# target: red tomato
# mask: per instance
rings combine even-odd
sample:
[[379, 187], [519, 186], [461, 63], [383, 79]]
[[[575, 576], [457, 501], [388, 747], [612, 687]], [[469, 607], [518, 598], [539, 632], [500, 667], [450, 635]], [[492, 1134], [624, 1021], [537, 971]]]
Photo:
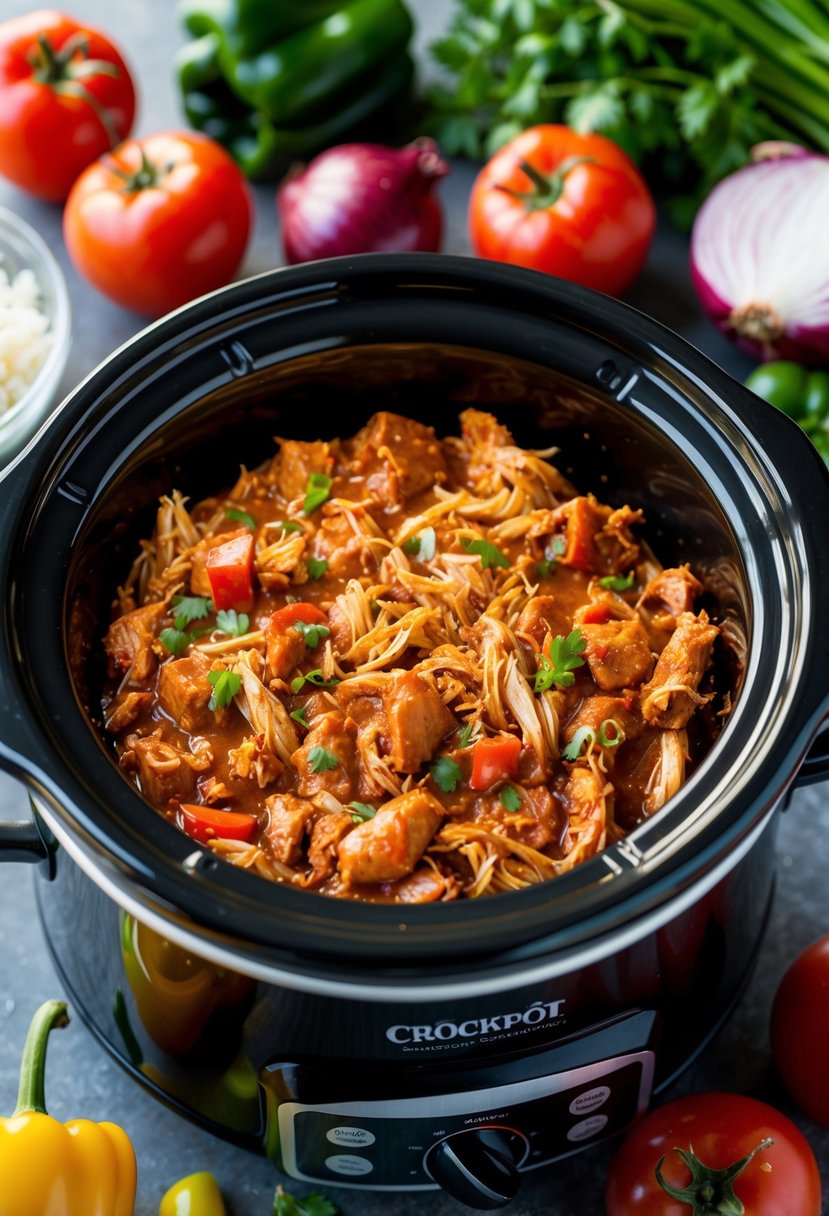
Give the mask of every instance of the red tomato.
[[[756, 1099], [728, 1093], [701, 1093], [680, 1098], [646, 1114], [628, 1135], [610, 1166], [605, 1197], [607, 1216], [692, 1216], [697, 1212], [725, 1210], [736, 1213], [745, 1210], [746, 1216], [819, 1216], [821, 1209], [821, 1180], [812, 1150], [798, 1128], [780, 1112]], [[711, 1170], [726, 1170], [754, 1151], [767, 1138], [774, 1142], [760, 1149], [733, 1179], [733, 1194], [744, 1207], [708, 1206], [670, 1197], [660, 1186], [655, 1172], [662, 1157], [664, 1181], [677, 1190], [688, 1188], [693, 1176], [675, 1149], [692, 1152], [697, 1161]]]
[[269, 628], [276, 632], [285, 632], [299, 621], [311, 625], [327, 625], [328, 617], [321, 609], [309, 603], [300, 602], [288, 604], [272, 613], [269, 623]]
[[487, 789], [497, 781], [514, 777], [518, 770], [519, 759], [522, 747], [521, 740], [511, 735], [502, 735], [479, 740], [474, 746], [473, 753], [472, 772], [469, 784], [472, 789], [479, 790]]
[[38, 10], [0, 23], [0, 173], [23, 189], [47, 201], [63, 201], [82, 169], [130, 134], [135, 114], [135, 91], [129, 71], [119, 51], [105, 35], [54, 10]]
[[216, 610], [234, 609], [246, 612], [253, 604], [253, 566], [254, 542], [251, 533], [245, 533], [209, 549], [205, 559], [205, 567], [211, 590], [211, 595]]
[[68, 251], [77, 268], [95, 287], [122, 306], [148, 316], [158, 316], [228, 282], [236, 272], [246, 249], [252, 218], [252, 199], [243, 173], [218, 143], [195, 132], [166, 132], [123, 143], [112, 154], [92, 164], [81, 174], [70, 192], [64, 215], [64, 235]]
[[613, 142], [598, 134], [579, 134], [564, 125], [547, 124], [530, 128], [505, 145], [482, 169], [473, 186], [469, 206], [469, 228], [473, 250], [480, 256], [540, 270], [615, 296], [625, 291], [642, 267], [652, 239], [656, 218], [655, 206], [648, 187], [629, 157]]
[[829, 936], [815, 942], [797, 957], [785, 974], [776, 992], [771, 1014], [771, 1042], [774, 1059], [779, 1072], [794, 1101], [812, 1120], [829, 1128]]
[[257, 823], [255, 816], [239, 812], [234, 812], [197, 804], [181, 803], [180, 807], [182, 826], [187, 834], [198, 841], [205, 843], [212, 839], [219, 838], [231, 839], [246, 842], [250, 840]]

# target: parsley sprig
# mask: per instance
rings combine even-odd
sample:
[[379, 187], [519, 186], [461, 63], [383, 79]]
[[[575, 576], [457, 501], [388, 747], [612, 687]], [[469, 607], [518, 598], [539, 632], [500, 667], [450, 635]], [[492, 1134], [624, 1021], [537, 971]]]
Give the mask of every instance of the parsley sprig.
[[325, 559], [319, 559], [310, 557], [306, 559], [306, 567], [309, 577], [313, 581], [319, 581], [327, 571], [329, 562]]
[[231, 636], [241, 636], [249, 631], [249, 616], [244, 613], [239, 613], [234, 609], [229, 610], [221, 610], [217, 613], [216, 626], [220, 631]]
[[187, 626], [192, 622], [206, 618], [214, 609], [213, 601], [209, 597], [183, 596], [174, 596], [171, 601], [175, 610], [174, 625], [160, 631], [159, 640], [166, 649], [175, 656], [179, 655], [202, 634], [209, 631], [206, 629], [188, 630]]
[[285, 1191], [280, 1184], [276, 1190], [272, 1212], [272, 1216], [338, 1216], [338, 1210], [330, 1200], [319, 1192], [312, 1192], [300, 1199]]
[[534, 683], [534, 692], [539, 693], [547, 690], [555, 684], [559, 687], [569, 687], [573, 685], [575, 678], [572, 671], [584, 665], [584, 660], [581, 656], [586, 646], [586, 639], [578, 628], [566, 636], [558, 635], [552, 640], [549, 659], [545, 654], [537, 654], [538, 667]]
[[329, 771], [337, 767], [340, 762], [338, 757], [333, 753], [320, 746], [315, 746], [310, 749], [308, 753], [308, 762], [309, 770], [314, 774]]
[[303, 638], [306, 644], [309, 649], [314, 649], [320, 645], [321, 641], [330, 636], [330, 629], [323, 624], [309, 623], [299, 620], [294, 623], [293, 627]]
[[375, 817], [377, 810], [372, 805], [357, 801], [352, 801], [345, 805], [353, 812], [352, 818], [356, 823], [365, 822]]
[[461, 770], [457, 763], [448, 757], [440, 757], [428, 766], [431, 776], [443, 793], [453, 793], [461, 779]]

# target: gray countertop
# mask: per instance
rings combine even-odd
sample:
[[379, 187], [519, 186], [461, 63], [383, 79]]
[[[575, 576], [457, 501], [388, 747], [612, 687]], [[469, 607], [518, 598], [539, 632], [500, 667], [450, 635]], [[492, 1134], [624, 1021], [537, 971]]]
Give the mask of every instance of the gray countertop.
[[[829, 862], [829, 812], [824, 785], [796, 791], [781, 824], [777, 889], [771, 921], [755, 974], [731, 1020], [666, 1096], [708, 1089], [740, 1091], [771, 1102], [792, 1116], [810, 1140], [829, 1187], [829, 1134], [798, 1114], [775, 1078], [768, 1045], [768, 1020], [773, 993], [787, 965], [802, 948], [829, 929], [826, 873]], [[132, 1083], [76, 1019], [51, 1046], [47, 1089], [51, 1112], [58, 1118], [112, 1119], [122, 1125], [133, 1141], [140, 1165], [136, 1216], [155, 1216], [162, 1192], [181, 1175], [209, 1167], [219, 1178], [230, 1212], [238, 1216], [270, 1216], [270, 1197], [279, 1178], [269, 1163], [211, 1137], [165, 1109]], [[4, 866], [0, 888], [0, 1112], [14, 1107], [19, 1053], [30, 1014], [43, 999], [62, 994], [38, 923], [31, 872], [25, 867]], [[108, 29], [126, 50], [140, 89], [138, 133], [183, 124], [169, 71], [173, 52], [184, 41], [171, 3], [155, 0], [74, 0], [72, 14]], [[0, 202], [21, 214], [45, 236], [67, 275], [74, 315], [74, 340], [62, 388], [67, 392], [102, 358], [141, 328], [141, 319], [109, 303], [78, 277], [62, 246], [59, 208], [33, 201], [0, 180]], [[667, 229], [661, 229], [645, 271], [628, 300], [675, 329], [739, 377], [751, 366], [701, 318], [688, 278], [686, 241]], [[603, 1177], [613, 1149], [605, 1145], [532, 1175], [508, 1211], [514, 1216], [582, 1216], [602, 1213]], [[326, 1188], [345, 1216], [446, 1216], [468, 1210], [440, 1195], [376, 1195]], [[280, 265], [281, 255], [272, 187], [256, 188], [256, 227], [240, 277]], [[465, 203], [475, 168], [459, 162], [441, 188], [447, 218], [446, 251], [469, 253], [465, 229]], [[416, 0], [418, 49], [425, 64], [424, 48], [445, 22], [450, 0]], [[25, 790], [0, 773], [0, 818], [23, 818], [28, 811]], [[0, 19], [20, 9], [1, 0]], [[286, 1183], [299, 1194], [310, 1188]]]

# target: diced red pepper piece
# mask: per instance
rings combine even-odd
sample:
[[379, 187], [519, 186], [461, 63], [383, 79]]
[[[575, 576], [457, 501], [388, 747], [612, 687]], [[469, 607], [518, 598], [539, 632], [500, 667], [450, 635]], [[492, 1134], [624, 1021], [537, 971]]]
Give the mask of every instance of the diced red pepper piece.
[[250, 840], [257, 825], [256, 817], [246, 813], [229, 811], [198, 804], [180, 803], [181, 825], [187, 834], [194, 839], [204, 843], [217, 838], [225, 838], [246, 842]]
[[472, 789], [477, 790], [487, 789], [498, 780], [511, 779], [516, 776], [522, 747], [521, 740], [512, 735], [502, 735], [479, 740], [474, 746], [472, 761], [472, 773], [469, 784]]
[[583, 608], [579, 615], [579, 620], [580, 624], [606, 624], [611, 618], [611, 611], [607, 604], [596, 603]]
[[247, 532], [209, 550], [206, 557], [205, 566], [215, 610], [228, 610], [247, 611], [253, 606], [253, 573], [254, 537]]
[[273, 612], [270, 618], [268, 629], [277, 632], [285, 632], [298, 622], [302, 622], [310, 625], [328, 625], [328, 615], [316, 606], [306, 602], [290, 603]]
[[595, 533], [600, 523], [587, 500], [583, 498], [576, 498], [573, 502], [567, 518], [566, 535], [566, 550], [561, 560], [565, 564], [576, 569], [588, 571], [593, 570], [596, 562]]

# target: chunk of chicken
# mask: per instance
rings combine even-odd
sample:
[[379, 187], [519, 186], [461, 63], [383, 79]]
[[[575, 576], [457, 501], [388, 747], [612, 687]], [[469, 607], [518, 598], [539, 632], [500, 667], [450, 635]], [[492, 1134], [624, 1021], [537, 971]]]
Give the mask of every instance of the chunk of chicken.
[[526, 640], [531, 639], [537, 650], [541, 650], [547, 636], [568, 635], [571, 629], [570, 617], [564, 606], [552, 595], [535, 595], [523, 608], [515, 624], [515, 633]]
[[692, 610], [696, 598], [703, 590], [702, 584], [691, 572], [687, 565], [662, 570], [647, 583], [637, 605], [649, 613], [666, 613], [675, 617]]
[[443, 819], [443, 807], [433, 796], [423, 789], [414, 789], [393, 799], [380, 808], [375, 817], [357, 826], [338, 845], [339, 870], [346, 885], [385, 882], [401, 878], [413, 871]]
[[111, 623], [103, 642], [114, 672], [129, 673], [131, 681], [144, 682], [155, 672], [157, 660], [152, 648], [155, 641], [160, 623], [168, 611], [166, 602], [148, 604], [126, 613]]
[[376, 414], [355, 438], [353, 448], [353, 465], [357, 473], [366, 477], [366, 486], [371, 495], [387, 507], [397, 507], [420, 491], [442, 484], [448, 480], [448, 472], [441, 447], [432, 428], [402, 416], [383, 411]]
[[307, 735], [301, 747], [292, 754], [291, 761], [299, 773], [298, 794], [309, 799], [320, 792], [330, 793], [343, 804], [360, 796], [360, 769], [357, 747], [357, 723], [333, 711], [319, 718]]
[[698, 693], [698, 686], [708, 664], [713, 643], [719, 632], [718, 627], [710, 623], [707, 614], [703, 611], [698, 615], [688, 612], [680, 613], [676, 629], [659, 657], [652, 678], [641, 690], [641, 711], [647, 723], [670, 730], [680, 730], [686, 726], [696, 707], [707, 699]]
[[640, 620], [636, 617], [627, 621], [610, 620], [605, 623], [581, 624], [581, 632], [586, 641], [584, 656], [590, 669], [591, 675], [597, 686], [604, 691], [636, 687], [649, 676], [654, 662], [646, 632]]
[[157, 687], [158, 701], [163, 711], [187, 733], [196, 733], [202, 730], [214, 719], [208, 705], [213, 688], [206, 677], [211, 665], [209, 658], [197, 650], [184, 657], [162, 663], [159, 673]]
[[141, 791], [148, 800], [159, 806], [169, 806], [172, 800], [188, 800], [193, 796], [196, 785], [196, 775], [188, 760], [188, 756], [171, 744], [166, 742], [157, 733], [146, 737], [135, 735], [127, 737], [126, 743], [127, 747], [122, 757], [123, 766], [129, 768], [134, 767], [137, 772]]
[[304, 638], [297, 629], [280, 627], [271, 617], [266, 628], [266, 661], [267, 675], [269, 679], [286, 681], [305, 655], [307, 647]]
[[355, 829], [352, 814], [345, 812], [322, 813], [313, 824], [308, 851], [308, 859], [313, 869], [305, 881], [305, 886], [316, 886], [334, 874], [337, 867], [337, 850], [341, 841]]
[[283, 440], [277, 453], [274, 457], [267, 475], [270, 482], [274, 483], [280, 496], [288, 502], [305, 495], [309, 478], [312, 473], [331, 474], [331, 444], [321, 441], [306, 442], [290, 440]]
[[445, 706], [433, 684], [425, 677], [414, 670], [396, 677], [382, 692], [382, 701], [388, 723], [390, 762], [394, 769], [403, 773], [414, 773], [434, 755], [442, 739], [456, 724], [454, 716]]
[[106, 729], [112, 733], [119, 733], [134, 723], [142, 711], [152, 703], [153, 696], [150, 691], [127, 690], [117, 695], [109, 703], [106, 708], [106, 717], [105, 721]]
[[301, 863], [303, 851], [302, 845], [310, 820], [318, 813], [312, 802], [287, 794], [273, 794], [264, 800], [269, 816], [269, 823], [265, 836], [267, 847], [276, 860], [291, 866], [297, 866]]

